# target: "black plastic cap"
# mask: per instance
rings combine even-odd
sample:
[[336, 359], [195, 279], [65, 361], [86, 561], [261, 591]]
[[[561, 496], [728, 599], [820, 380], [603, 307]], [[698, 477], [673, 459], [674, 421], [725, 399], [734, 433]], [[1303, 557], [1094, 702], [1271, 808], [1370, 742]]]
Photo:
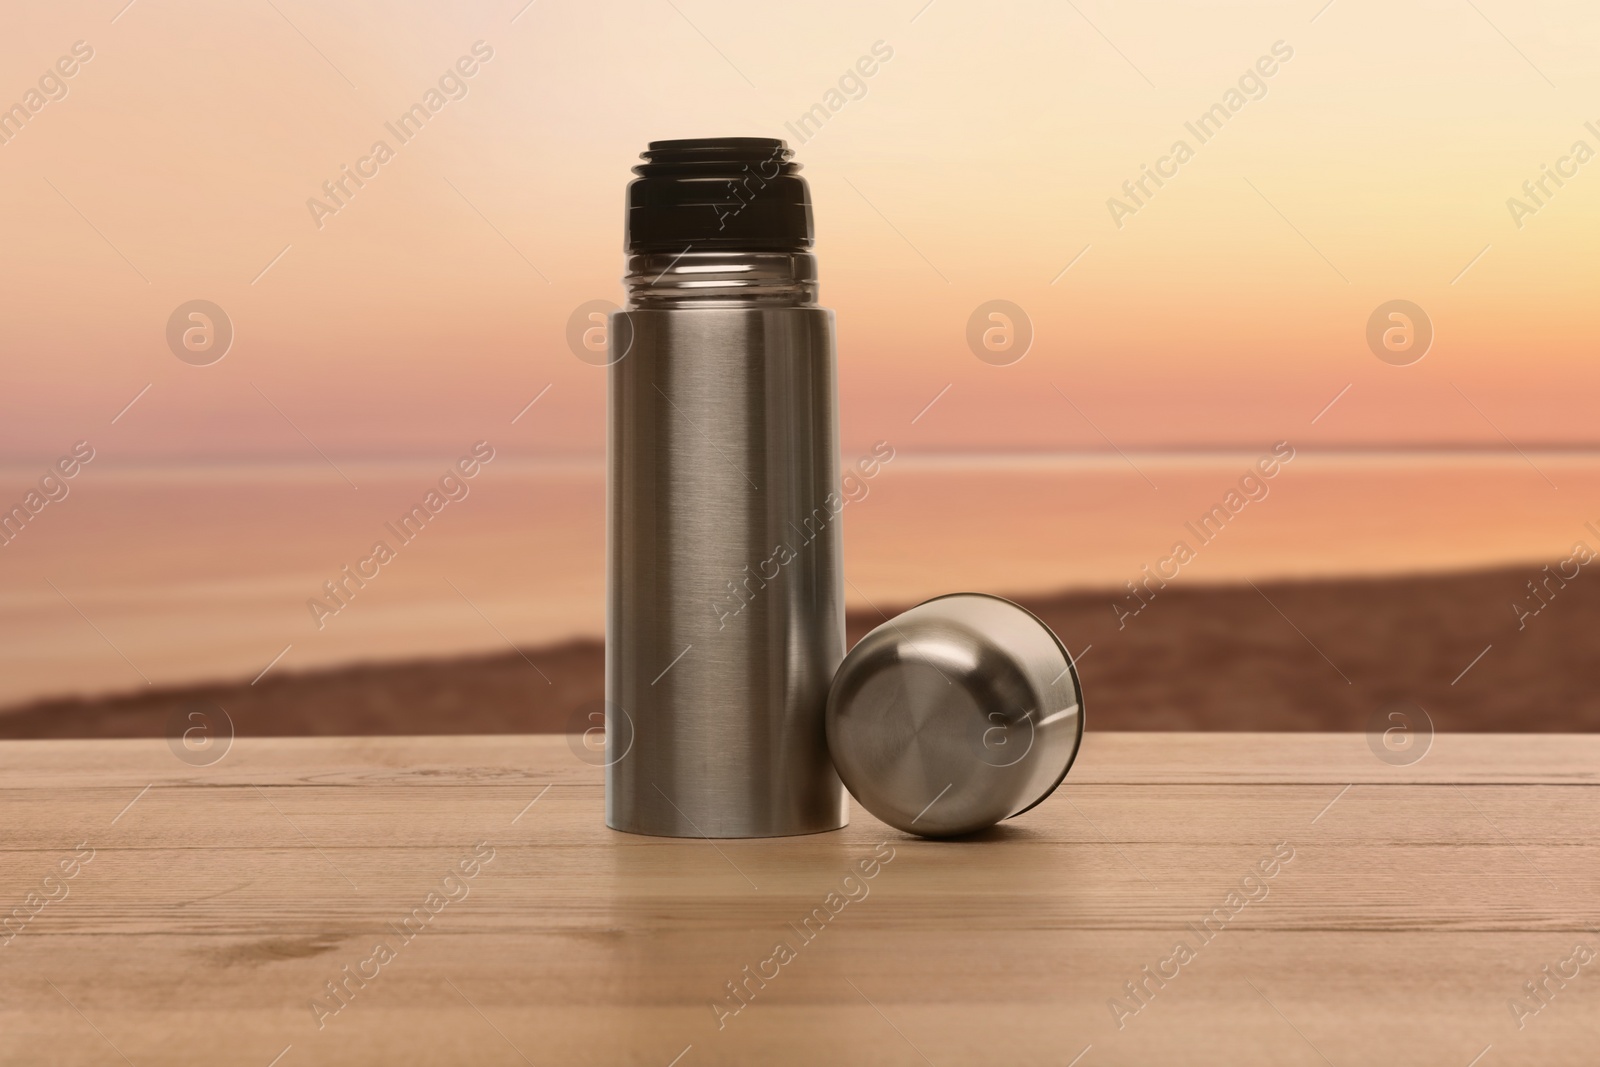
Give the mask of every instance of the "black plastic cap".
[[809, 190], [784, 141], [770, 138], [736, 137], [652, 141], [634, 172], [638, 177], [628, 185], [625, 246], [629, 253], [704, 251], [799, 251], [809, 249], [814, 241]]

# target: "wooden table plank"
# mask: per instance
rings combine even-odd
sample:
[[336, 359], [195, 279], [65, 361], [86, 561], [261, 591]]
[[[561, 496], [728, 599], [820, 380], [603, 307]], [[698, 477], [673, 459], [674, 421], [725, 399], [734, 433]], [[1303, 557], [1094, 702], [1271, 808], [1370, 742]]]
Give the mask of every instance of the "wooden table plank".
[[[602, 776], [560, 737], [241, 739], [212, 767], [182, 764], [161, 741], [0, 743], [0, 912], [63, 890], [0, 945], [0, 1064], [271, 1064], [541, 1063], [711, 1064], [724, 1063], [1022, 1064], [1251, 1063], [1470, 1063], [1590, 1063], [1600, 1028], [1600, 955], [1519, 1022], [1509, 1005], [1582, 944], [1600, 953], [1599, 737], [1441, 735], [1421, 762], [1401, 768], [1378, 761], [1360, 735], [1091, 734], [1066, 786], [1029, 815], [965, 842], [919, 842], [856, 811], [845, 831], [791, 840], [709, 842], [640, 838], [604, 829]], [[1158, 984], [1140, 969], [1161, 967], [1181, 939], [1194, 955]], [[1269, 879], [1252, 872], [1277, 849], [1294, 853]], [[820, 907], [826, 920], [808, 941], [797, 926]], [[1229, 893], [1262, 895], [1231, 915]], [[346, 1003], [328, 999], [326, 983], [344, 980]], [[374, 970], [369, 961], [381, 941], [394, 957]], [[730, 982], [746, 982], [745, 1002], [724, 999]], [[1128, 998], [1127, 982], [1145, 982], [1147, 1004]], [[408, 940], [394, 926], [423, 907]], [[876, 877], [860, 880], [858, 864], [877, 856]], [[77, 854], [77, 875], [63, 880], [59, 863]], [[781, 940], [793, 959], [768, 964]]]
[[[554, 735], [313, 738], [238, 738], [222, 761], [201, 769], [176, 760], [164, 739], [0, 741], [3, 787], [50, 785], [65, 788], [159, 784], [306, 784], [349, 785], [388, 782], [420, 787], [465, 783], [591, 783], [601, 781], [601, 770], [576, 758], [573, 740]], [[1089, 731], [1070, 779], [1076, 783], [1323, 783], [1600, 784], [1600, 735], [1545, 735], [1441, 734], [1433, 737], [1427, 755], [1409, 766], [1391, 766], [1375, 758], [1364, 735], [1341, 733], [1125, 733]]]

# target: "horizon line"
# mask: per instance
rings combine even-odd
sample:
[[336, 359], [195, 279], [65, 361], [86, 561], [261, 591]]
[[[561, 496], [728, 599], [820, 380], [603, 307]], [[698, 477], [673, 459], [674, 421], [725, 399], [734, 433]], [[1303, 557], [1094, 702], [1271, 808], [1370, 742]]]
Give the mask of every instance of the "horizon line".
[[[1056, 462], [1141, 459], [1152, 461], [1231, 459], [1254, 456], [1271, 451], [1272, 444], [1233, 444], [1057, 450], [898, 449], [895, 459], [924, 465], [961, 464], [1029, 465]], [[1296, 457], [1332, 459], [1435, 459], [1480, 460], [1525, 459], [1530, 454], [1548, 458], [1600, 459], [1600, 442], [1553, 443], [1498, 446], [1460, 443], [1392, 444], [1343, 444], [1295, 447]], [[298, 456], [250, 455], [221, 459], [161, 455], [124, 458], [116, 467], [123, 472], [230, 470], [258, 471], [328, 470], [325, 461]], [[607, 457], [602, 450], [540, 455], [513, 455], [503, 452], [496, 457], [502, 466], [603, 467]], [[414, 455], [373, 457], [339, 456], [340, 463], [376, 468], [408, 468], [449, 462], [448, 455]], [[36, 457], [0, 457], [0, 472], [26, 474], [42, 461]], [[841, 448], [841, 458], [848, 460], [853, 448]]]

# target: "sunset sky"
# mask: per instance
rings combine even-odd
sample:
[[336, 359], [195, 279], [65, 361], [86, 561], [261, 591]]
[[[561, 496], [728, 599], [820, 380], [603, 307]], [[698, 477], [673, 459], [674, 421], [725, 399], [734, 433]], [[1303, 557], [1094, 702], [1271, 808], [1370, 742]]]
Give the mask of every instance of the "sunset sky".
[[[1600, 10], [1589, 4], [1335, 3], [1106, 3], [749, 5], [706, 1], [415, 5], [108, 0], [11, 9], [0, 32], [0, 103], [21, 102], [42, 78], [65, 87], [0, 144], [0, 194], [8, 204], [0, 327], [0, 460], [26, 465], [50, 460], [84, 437], [121, 462], [429, 458], [493, 437], [510, 456], [598, 455], [604, 448], [604, 372], [575, 358], [564, 342], [568, 314], [589, 299], [621, 300], [621, 203], [631, 164], [649, 139], [738, 134], [788, 138], [813, 188], [824, 303], [838, 311], [845, 449], [883, 437], [912, 452], [1247, 446], [1290, 436], [1307, 446], [1456, 442], [1497, 448], [1592, 441], [1600, 315], [1593, 293], [1600, 162], [1578, 165], [1518, 227], [1506, 202], [1584, 141], [1599, 150]], [[1422, 305], [1437, 330], [1431, 351], [1411, 367], [1381, 363], [1364, 342], [1368, 315], [1397, 297]], [[968, 315], [991, 298], [1022, 306], [1037, 332], [1031, 352], [1011, 367], [984, 364], [965, 345]], [[175, 359], [164, 338], [172, 310], [197, 297], [222, 306], [237, 334], [224, 360], [201, 368]], [[485, 58], [408, 143], [385, 129], [481, 43]], [[1119, 228], [1107, 203], [1181, 139], [1194, 153]], [[394, 153], [337, 212], [316, 217], [306, 203], [384, 140]], [[1248, 80], [1221, 132], [1203, 143], [1187, 129], [1281, 43], [1271, 76]], [[788, 126], [832, 91], [837, 110], [804, 144]], [[893, 54], [867, 78], [841, 80], [876, 44]], [[93, 54], [58, 84], [49, 74], [80, 40]], [[549, 385], [549, 392], [513, 427], [509, 419]]]
[[[740, 4], [704, 0], [434, 4], [100, 0], [14, 7], [0, 16], [0, 193], [8, 207], [0, 256], [0, 509], [21, 501], [76, 446], [94, 460], [0, 550], [0, 701], [542, 643], [603, 629], [605, 371], [568, 348], [568, 322], [584, 304], [621, 301], [623, 194], [639, 152], [654, 138], [743, 135], [787, 138], [813, 188], [823, 303], [837, 310], [842, 439], [846, 462], [885, 440], [898, 457], [844, 521], [850, 604], [905, 604], [958, 587], [1005, 592], [1123, 588], [1277, 440], [1304, 456], [1242, 526], [1185, 574], [1190, 582], [1446, 570], [1560, 560], [1600, 517], [1595, 247], [1600, 213], [1600, 9], [1580, 3], [1274, 3]], [[315, 626], [306, 603], [477, 441], [497, 455], [465, 504], [335, 622]], [[1034, 334], [1025, 356], [980, 359], [968, 343], [970, 321], [991, 300], [1018, 306]], [[1369, 319], [1397, 299], [1420, 306], [1435, 336], [1420, 361], [1369, 348]], [[225, 357], [182, 347], [191, 302], [220, 306], [234, 333]]]

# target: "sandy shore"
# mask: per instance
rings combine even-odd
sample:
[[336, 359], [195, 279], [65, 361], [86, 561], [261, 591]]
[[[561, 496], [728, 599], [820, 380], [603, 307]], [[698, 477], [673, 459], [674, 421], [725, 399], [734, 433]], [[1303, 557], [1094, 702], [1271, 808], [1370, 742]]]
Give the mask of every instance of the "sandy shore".
[[[1397, 701], [1413, 701], [1428, 712], [1437, 731], [1600, 732], [1600, 666], [1596, 634], [1600, 618], [1600, 580], [1582, 574], [1554, 592], [1540, 613], [1519, 620], [1512, 603], [1533, 607], [1526, 585], [1540, 570], [1530, 566], [1466, 574], [1212, 587], [1172, 585], [1120, 624], [1112, 602], [1135, 606], [1104, 591], [1017, 598], [1047, 621], [1079, 658], [1091, 730], [1365, 730], [1373, 713]], [[603, 696], [603, 646], [597, 639], [500, 654], [270, 675], [253, 688], [247, 681], [142, 692], [107, 699], [46, 701], [0, 711], [0, 738], [163, 736], [185, 708], [215, 704], [226, 709], [239, 735], [342, 735], [560, 732], [583, 727]], [[853, 613], [849, 620], [851, 643], [882, 620], [876, 613]]]

